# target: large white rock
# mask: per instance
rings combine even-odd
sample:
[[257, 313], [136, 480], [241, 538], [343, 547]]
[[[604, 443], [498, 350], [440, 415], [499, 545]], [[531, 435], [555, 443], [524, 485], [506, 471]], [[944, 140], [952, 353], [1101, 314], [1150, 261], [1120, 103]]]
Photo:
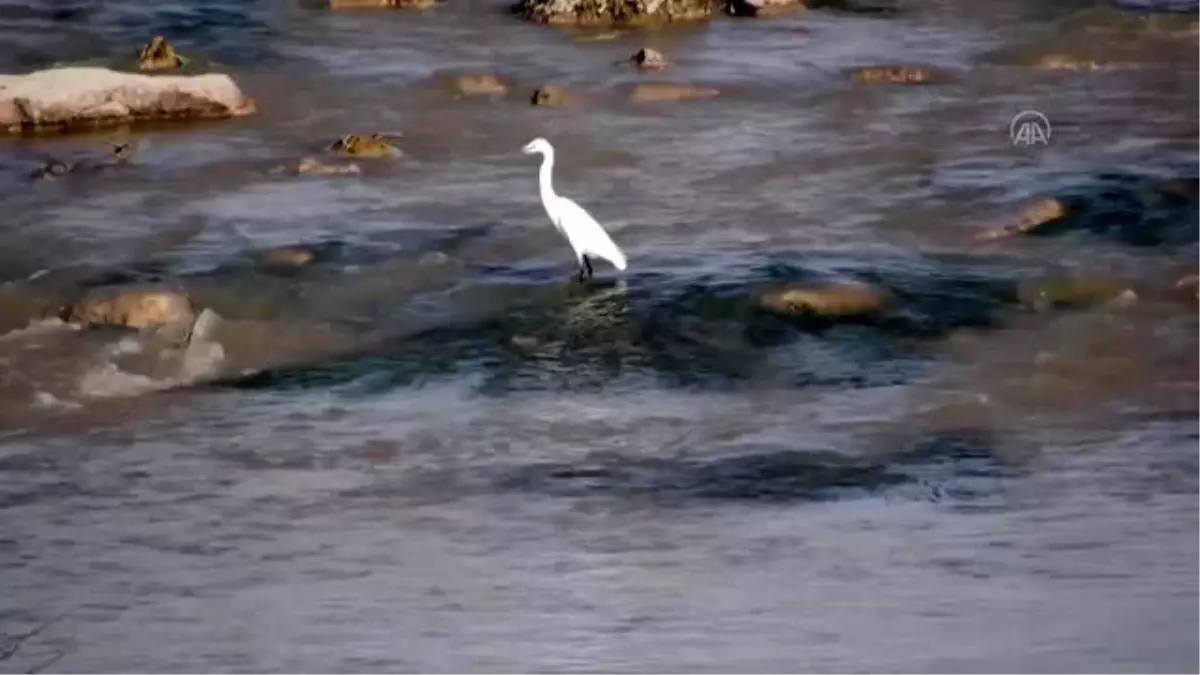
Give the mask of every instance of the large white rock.
[[228, 75], [220, 74], [184, 75], [151, 75], [121, 72], [99, 67], [69, 67], [44, 70], [21, 75], [0, 75], [0, 135], [58, 130], [69, 131], [141, 121], [226, 118], [251, 114], [257, 110], [254, 101], [245, 95]]

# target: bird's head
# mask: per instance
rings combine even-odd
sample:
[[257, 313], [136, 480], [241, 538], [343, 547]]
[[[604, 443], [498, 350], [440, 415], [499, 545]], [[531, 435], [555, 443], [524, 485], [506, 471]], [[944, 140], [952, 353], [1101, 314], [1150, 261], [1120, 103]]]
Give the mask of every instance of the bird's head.
[[521, 148], [522, 153], [527, 154], [541, 153], [545, 154], [551, 151], [551, 145], [547, 140], [539, 136]]

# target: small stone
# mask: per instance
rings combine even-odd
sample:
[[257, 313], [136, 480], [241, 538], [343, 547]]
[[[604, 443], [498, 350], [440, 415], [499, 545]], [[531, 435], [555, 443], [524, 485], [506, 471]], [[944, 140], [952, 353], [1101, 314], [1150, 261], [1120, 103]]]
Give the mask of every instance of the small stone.
[[507, 93], [508, 88], [500, 79], [493, 75], [479, 74], [477, 75], [460, 75], [455, 78], [454, 85], [459, 93], [465, 95], [502, 95]]
[[1022, 209], [1011, 222], [995, 227], [989, 228], [975, 237], [979, 240], [991, 240], [1018, 234], [1031, 232], [1058, 221], [1067, 216], [1069, 207], [1061, 200], [1053, 197], [1045, 197], [1036, 200]]
[[637, 67], [649, 70], [660, 70], [667, 67], [668, 63], [664, 55], [656, 50], [648, 48], [642, 48], [632, 55], [630, 59]]
[[138, 52], [138, 70], [166, 70], [179, 68], [184, 64], [184, 60], [176, 54], [173, 46], [163, 35], [156, 35]]
[[330, 147], [331, 150], [349, 156], [374, 158], [389, 157], [401, 154], [399, 150], [379, 134], [373, 134], [368, 136], [353, 134], [342, 137], [333, 142]]
[[575, 95], [560, 86], [548, 85], [539, 88], [535, 90], [531, 98], [532, 105], [558, 107], [570, 105], [575, 101]]

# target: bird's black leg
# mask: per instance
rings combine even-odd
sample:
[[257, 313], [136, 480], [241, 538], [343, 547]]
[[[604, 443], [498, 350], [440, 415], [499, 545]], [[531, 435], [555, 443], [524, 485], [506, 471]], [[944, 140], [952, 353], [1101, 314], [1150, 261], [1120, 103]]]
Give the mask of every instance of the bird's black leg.
[[581, 257], [585, 266], [586, 266], [587, 276], [590, 279], [594, 275], [592, 266], [589, 259], [586, 254]]

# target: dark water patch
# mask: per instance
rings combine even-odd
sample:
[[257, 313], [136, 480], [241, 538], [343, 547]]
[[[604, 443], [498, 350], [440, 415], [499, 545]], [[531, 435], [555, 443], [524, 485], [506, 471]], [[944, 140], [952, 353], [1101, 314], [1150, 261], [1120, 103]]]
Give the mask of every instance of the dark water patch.
[[909, 497], [932, 500], [968, 500], [990, 496], [1001, 488], [1000, 481], [1016, 469], [997, 456], [994, 447], [996, 440], [990, 433], [973, 429], [931, 434], [891, 453], [866, 455], [832, 450], [744, 449], [714, 457], [647, 457], [608, 452], [591, 454], [579, 462], [546, 462], [505, 469], [493, 484], [497, 490], [575, 498], [597, 496], [621, 499], [643, 499], [665, 504], [710, 500], [767, 503], [825, 501], [906, 492]]
[[[903, 383], [929, 365], [919, 345], [962, 327], [985, 328], [999, 327], [1017, 299], [1014, 282], [1002, 270], [958, 269], [963, 261], [948, 261], [943, 268], [937, 260], [873, 265], [859, 261], [858, 268], [830, 272], [840, 264], [833, 260], [808, 266], [776, 260], [729, 277], [672, 277], [652, 273], [632, 275], [620, 283], [597, 280], [586, 286], [536, 278], [543, 274], [510, 270], [504, 281], [474, 282], [459, 287], [457, 296], [441, 297], [443, 321], [375, 337], [361, 354], [333, 363], [264, 372], [229, 383], [239, 387], [326, 387], [370, 377], [372, 393], [457, 372], [471, 372], [483, 376], [480, 393], [495, 394], [524, 389], [576, 390], [600, 387], [626, 375], [648, 375], [672, 387], [738, 387], [785, 384], [802, 387], [870, 387]], [[757, 304], [757, 296], [769, 283], [817, 281], [833, 276], [867, 281], [894, 295], [894, 303], [876, 314], [855, 317], [791, 316], [765, 311]]]
[[1140, 247], [1172, 247], [1197, 243], [1200, 231], [1200, 202], [1197, 198], [1198, 167], [1177, 167], [1170, 179], [1158, 174], [1120, 170], [1104, 171], [1077, 180], [1055, 194], [1067, 205], [1067, 216], [1054, 223], [1033, 231], [1034, 235], [1051, 236], [1074, 232], [1085, 232], [1126, 245]]
[[[45, 68], [55, 63], [87, 61], [100, 57], [133, 60], [139, 48], [156, 34], [164, 34], [185, 55], [202, 55], [207, 59], [236, 66], [267, 66], [282, 60], [273, 47], [283, 35], [280, 23], [288, 11], [273, 3], [251, 3], [226, 0], [200, 3], [158, 3], [133, 5], [94, 2], [32, 3], [7, 30], [0, 29], [0, 35], [18, 48], [0, 62], [4, 67]], [[30, 33], [38, 33], [39, 40], [26, 40]], [[25, 35], [18, 35], [18, 28], [25, 28]]]

